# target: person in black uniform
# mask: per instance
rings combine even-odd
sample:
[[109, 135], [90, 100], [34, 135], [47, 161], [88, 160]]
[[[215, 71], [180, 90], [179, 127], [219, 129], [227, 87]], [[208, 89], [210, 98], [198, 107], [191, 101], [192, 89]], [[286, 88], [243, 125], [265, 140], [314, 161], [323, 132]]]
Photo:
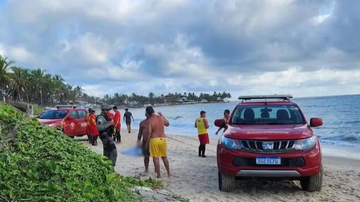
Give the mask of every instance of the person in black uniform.
[[103, 106], [101, 109], [101, 114], [96, 117], [97, 127], [97, 128], [99, 132], [99, 137], [102, 142], [103, 146], [103, 155], [105, 156], [112, 161], [114, 167], [116, 165], [117, 155], [117, 150], [116, 145], [112, 138], [114, 130], [114, 120], [110, 119], [108, 115], [111, 108], [110, 106]]

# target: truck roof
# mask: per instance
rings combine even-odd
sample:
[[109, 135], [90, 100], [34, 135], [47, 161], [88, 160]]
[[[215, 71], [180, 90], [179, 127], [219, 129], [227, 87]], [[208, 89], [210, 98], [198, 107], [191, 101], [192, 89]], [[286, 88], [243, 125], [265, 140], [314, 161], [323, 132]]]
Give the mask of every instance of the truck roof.
[[296, 103], [285, 101], [265, 101], [267, 102], [263, 101], [262, 102], [256, 101], [258, 102], [241, 102], [236, 105], [237, 106], [247, 106], [262, 105], [262, 106], [267, 105], [296, 105]]
[[269, 105], [267, 104], [274, 105], [292, 105], [296, 104], [292, 102], [291, 101], [290, 99], [294, 97], [290, 94], [283, 94], [275, 95], [277, 94], [273, 95], [255, 95], [239, 96], [238, 99], [241, 100], [241, 103], [238, 103], [237, 106], [242, 105]]

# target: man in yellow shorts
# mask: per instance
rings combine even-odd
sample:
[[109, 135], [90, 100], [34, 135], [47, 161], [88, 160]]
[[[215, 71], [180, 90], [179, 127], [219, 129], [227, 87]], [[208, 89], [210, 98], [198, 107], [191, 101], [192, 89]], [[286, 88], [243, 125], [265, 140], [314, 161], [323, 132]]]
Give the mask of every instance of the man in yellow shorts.
[[159, 158], [162, 158], [164, 164], [166, 168], [168, 176], [170, 177], [171, 176], [169, 167], [169, 163], [167, 157], [167, 147], [166, 136], [164, 130], [164, 126], [169, 126], [169, 121], [159, 112], [157, 116], [154, 111], [153, 107], [150, 106], [146, 108], [146, 113], [148, 116], [147, 124], [146, 129], [147, 130], [146, 145], [149, 149], [150, 153], [150, 157], [154, 158], [153, 159], [154, 164], [155, 168], [155, 172], [157, 173], [157, 178], [161, 178], [160, 167]]

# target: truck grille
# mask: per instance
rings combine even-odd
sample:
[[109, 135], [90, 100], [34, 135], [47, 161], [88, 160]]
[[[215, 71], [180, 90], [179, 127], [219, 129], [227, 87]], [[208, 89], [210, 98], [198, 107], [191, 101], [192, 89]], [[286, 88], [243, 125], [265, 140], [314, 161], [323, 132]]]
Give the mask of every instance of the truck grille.
[[[245, 150], [254, 152], [273, 153], [278, 153], [290, 151], [295, 150], [293, 147], [294, 147], [295, 140], [287, 140], [267, 141], [262, 141], [244, 140], [240, 140], [241, 144], [242, 142], [243, 150]], [[264, 144], [268, 146], [267, 148], [264, 148]]]

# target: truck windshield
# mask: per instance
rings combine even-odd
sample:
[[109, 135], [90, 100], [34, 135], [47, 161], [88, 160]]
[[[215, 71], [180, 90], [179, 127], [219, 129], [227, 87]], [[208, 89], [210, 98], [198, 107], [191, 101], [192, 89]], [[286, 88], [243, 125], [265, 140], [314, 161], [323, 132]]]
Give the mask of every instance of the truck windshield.
[[294, 105], [271, 105], [263, 106], [256, 105], [252, 106], [240, 106], [235, 109], [232, 116], [230, 123], [232, 124], [255, 125], [267, 125], [288, 124], [305, 124], [305, 120], [300, 111], [298, 107]]
[[40, 119], [63, 119], [66, 115], [68, 111], [66, 110], [47, 110], [49, 111], [45, 111], [40, 117]]

